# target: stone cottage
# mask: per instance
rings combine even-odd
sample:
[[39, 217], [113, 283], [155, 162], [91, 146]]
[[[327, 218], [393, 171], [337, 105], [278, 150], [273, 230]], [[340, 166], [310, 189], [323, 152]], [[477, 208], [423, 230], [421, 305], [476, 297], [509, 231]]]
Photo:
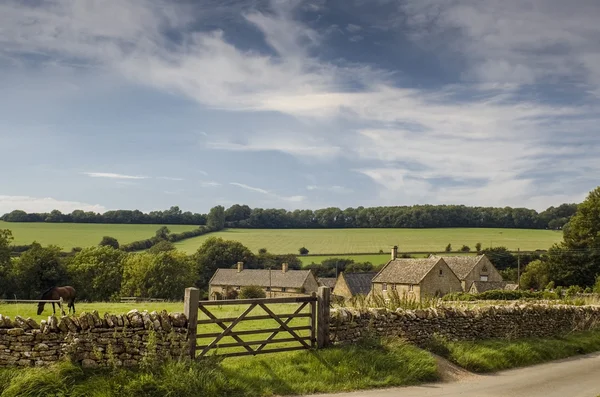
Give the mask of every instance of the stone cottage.
[[334, 277], [319, 277], [317, 280], [319, 286], [324, 286], [328, 287], [332, 292], [335, 287], [337, 279]]
[[[457, 276], [461, 282], [463, 292], [469, 292], [474, 282], [478, 282], [476, 289], [480, 292], [493, 289], [503, 289], [506, 284], [501, 275], [486, 255], [468, 256], [441, 256], [431, 255], [430, 258], [440, 258], [444, 260]], [[483, 283], [494, 283], [492, 284], [485, 284]]]
[[372, 294], [377, 294], [381, 295], [385, 298], [394, 293], [401, 297], [405, 296], [409, 298], [413, 297], [418, 300], [427, 297], [440, 297], [448, 293], [462, 291], [462, 283], [445, 261], [441, 258], [432, 257], [420, 259], [410, 258], [395, 258], [397, 251], [396, 246], [392, 251], [392, 259], [376, 275], [372, 281]]
[[209, 300], [225, 299], [233, 291], [239, 292], [243, 286], [260, 286], [265, 292], [267, 297], [286, 297], [305, 296], [317, 291], [319, 286], [316, 278], [310, 270], [289, 270], [287, 262], [283, 264], [281, 269], [277, 270], [259, 269], [243, 269], [243, 262], [238, 262], [236, 269], [217, 269], [209, 283]]
[[339, 275], [332, 293], [337, 299], [343, 298], [345, 301], [359, 295], [369, 295], [372, 285], [372, 281], [377, 272], [341, 272]]

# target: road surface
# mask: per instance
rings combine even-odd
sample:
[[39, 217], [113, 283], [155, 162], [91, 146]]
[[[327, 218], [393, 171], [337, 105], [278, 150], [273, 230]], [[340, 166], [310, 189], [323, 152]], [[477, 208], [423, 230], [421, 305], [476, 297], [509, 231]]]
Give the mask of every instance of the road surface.
[[505, 371], [489, 375], [470, 375], [457, 382], [426, 384], [419, 386], [389, 389], [382, 389], [347, 393], [325, 394], [317, 395], [312, 397], [427, 397], [450, 396], [473, 397], [595, 397], [600, 396], [600, 352], [588, 355], [556, 361], [535, 366]]

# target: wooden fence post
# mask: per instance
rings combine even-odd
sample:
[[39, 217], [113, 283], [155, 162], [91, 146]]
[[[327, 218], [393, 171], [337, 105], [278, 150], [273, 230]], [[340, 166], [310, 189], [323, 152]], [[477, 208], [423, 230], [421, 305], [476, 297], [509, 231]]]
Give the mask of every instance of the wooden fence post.
[[199, 301], [200, 299], [199, 289], [191, 287], [185, 289], [184, 308], [184, 313], [188, 320], [188, 332], [187, 334], [189, 346], [189, 355], [192, 360], [194, 360], [196, 356], [197, 337], [197, 326]]
[[318, 312], [317, 321], [318, 325], [317, 332], [317, 348], [321, 348], [325, 347], [329, 345], [329, 332], [330, 310], [330, 288], [328, 287], [322, 286], [318, 288]]

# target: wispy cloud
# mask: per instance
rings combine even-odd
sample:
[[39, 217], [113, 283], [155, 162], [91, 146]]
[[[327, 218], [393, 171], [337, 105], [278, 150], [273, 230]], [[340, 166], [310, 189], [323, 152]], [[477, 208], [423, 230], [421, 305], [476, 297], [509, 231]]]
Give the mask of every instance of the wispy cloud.
[[202, 181], [204, 182], [200, 182], [200, 186], [203, 187], [215, 187], [222, 186], [222, 184], [218, 182], [212, 181]]
[[353, 190], [349, 188], [337, 185], [329, 186], [325, 186], [309, 185], [305, 188], [310, 191], [323, 191], [337, 193], [344, 194], [353, 192]]
[[14, 210], [22, 210], [28, 212], [48, 212], [56, 209], [64, 213], [69, 213], [77, 209], [102, 213], [107, 210], [104, 206], [97, 204], [91, 204], [73, 201], [58, 200], [50, 197], [43, 198], [26, 196], [14, 196], [0, 195], [0, 214], [8, 213]]
[[157, 177], [157, 179], [173, 181], [184, 181], [184, 178], [174, 177]]
[[85, 175], [96, 178], [122, 179], [130, 179], [137, 180], [144, 179], [148, 179], [151, 177], [143, 176], [135, 176], [122, 174], [112, 173], [87, 172], [84, 172]]
[[230, 185], [236, 186], [244, 189], [262, 194], [278, 200], [286, 201], [291, 202], [303, 202], [307, 197], [299, 195], [293, 196], [281, 196], [273, 193], [267, 190], [261, 188], [250, 186], [246, 184], [234, 182], [230, 182]]

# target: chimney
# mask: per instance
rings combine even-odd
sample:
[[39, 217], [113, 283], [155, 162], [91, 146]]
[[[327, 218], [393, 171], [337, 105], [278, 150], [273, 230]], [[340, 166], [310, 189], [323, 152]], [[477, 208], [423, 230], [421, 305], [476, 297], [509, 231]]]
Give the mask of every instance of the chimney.
[[238, 273], [242, 271], [243, 269], [243, 262], [237, 262], [237, 271]]
[[283, 263], [282, 266], [282, 272], [285, 273], [288, 271], [288, 263]]
[[396, 246], [394, 246], [391, 251], [391, 260], [393, 260], [397, 259], [398, 253], [398, 247]]

